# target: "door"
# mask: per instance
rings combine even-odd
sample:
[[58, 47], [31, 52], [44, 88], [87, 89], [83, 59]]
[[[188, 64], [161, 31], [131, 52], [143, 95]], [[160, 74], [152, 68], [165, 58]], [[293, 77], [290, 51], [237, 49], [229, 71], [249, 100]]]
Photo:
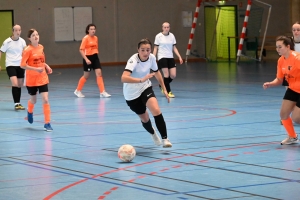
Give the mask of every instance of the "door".
[[[236, 10], [236, 6], [214, 6], [216, 7], [209, 6], [205, 6], [205, 32], [206, 56], [208, 59], [213, 61], [218, 60], [228, 60], [228, 58], [235, 58], [237, 49], [237, 39], [235, 38], [237, 35], [237, 23]], [[227, 38], [230, 37], [230, 39]]]
[[[0, 45], [2, 45], [5, 39], [6, 39], [12, 35], [13, 19], [13, 11], [11, 10], [0, 10], [0, 25], [1, 29], [0, 34]], [[5, 54], [2, 54], [1, 56], [1, 60], [0, 65], [2, 68], [3, 69], [5, 69]]]

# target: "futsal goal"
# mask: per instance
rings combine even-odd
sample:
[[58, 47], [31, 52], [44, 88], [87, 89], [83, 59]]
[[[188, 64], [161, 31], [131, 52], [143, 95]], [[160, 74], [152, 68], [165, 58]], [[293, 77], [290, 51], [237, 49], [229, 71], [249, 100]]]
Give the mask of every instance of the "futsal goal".
[[[259, 51], [259, 49], [263, 49], [271, 10], [271, 6], [258, 0], [247, 0], [243, 1], [237, 0], [226, 0], [222, 1], [212, 0], [198, 0], [197, 3], [186, 53], [186, 63], [189, 58], [204, 58], [210, 61], [227, 61], [254, 60], [261, 61], [263, 51]], [[268, 12], [266, 12], [266, 8], [268, 8]]]

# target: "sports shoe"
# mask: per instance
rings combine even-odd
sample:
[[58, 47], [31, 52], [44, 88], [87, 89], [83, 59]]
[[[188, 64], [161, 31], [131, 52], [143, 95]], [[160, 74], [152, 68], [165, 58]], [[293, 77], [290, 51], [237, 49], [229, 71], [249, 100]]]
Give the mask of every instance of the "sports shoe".
[[289, 137], [285, 139], [281, 142], [281, 145], [287, 145], [291, 144], [298, 143], [298, 137], [295, 138]]
[[33, 122], [33, 113], [31, 113], [27, 112], [27, 119], [30, 124], [34, 123]]
[[14, 108], [16, 109], [14, 110], [20, 110], [19, 105], [20, 104], [15, 104]]
[[18, 104], [19, 111], [20, 110], [25, 110], [25, 106], [24, 108], [21, 104]]
[[162, 86], [159, 86], [160, 89], [162, 94], [164, 94], [164, 90], [160, 87]]
[[160, 146], [162, 144], [161, 140], [157, 134], [154, 128], [153, 127], [154, 133], [155, 134], [151, 134], [151, 136], [155, 144], [155, 145]]
[[169, 97], [171, 98], [175, 98], [175, 95], [170, 91], [168, 94]]
[[163, 146], [164, 148], [168, 148], [172, 147], [172, 145], [168, 138], [166, 139], [162, 139]]
[[106, 92], [107, 91], [102, 91], [104, 92], [100, 93], [100, 97], [103, 98], [107, 98], [111, 96], [111, 95]]
[[80, 98], [84, 98], [85, 96], [80, 92], [82, 91], [78, 91], [77, 88], [74, 92], [75, 95]]
[[44, 130], [48, 132], [52, 131], [53, 129], [50, 124], [51, 123], [46, 123], [48, 124], [44, 124]]

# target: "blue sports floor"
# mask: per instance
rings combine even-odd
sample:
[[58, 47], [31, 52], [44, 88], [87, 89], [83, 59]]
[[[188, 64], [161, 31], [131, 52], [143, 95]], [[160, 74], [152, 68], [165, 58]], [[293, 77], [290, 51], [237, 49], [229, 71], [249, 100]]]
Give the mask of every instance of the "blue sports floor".
[[[123, 97], [120, 78], [125, 66], [104, 67], [103, 72], [106, 89], [113, 97], [106, 99], [99, 98], [94, 72], [83, 89], [84, 98], [77, 98], [73, 93], [82, 74], [82, 68], [57, 69], [50, 75], [49, 96], [51, 107], [53, 132], [43, 132], [43, 114], [40, 96], [34, 110], [34, 123], [30, 124], [24, 119], [27, 111], [14, 111], [10, 82], [4, 70], [0, 74], [0, 200], [7, 200], [126, 200], [155, 200], [230, 199], [239, 200], [300, 199], [300, 149], [298, 144], [281, 146], [280, 142], [286, 137], [285, 129], [280, 124], [279, 111], [285, 90], [282, 86], [265, 90], [262, 87], [263, 82], [274, 80], [276, 73], [276, 60], [259, 63], [254, 62], [240, 63], [189, 63], [177, 66], [177, 77], [171, 84], [172, 91], [176, 96], [169, 104], [160, 92], [156, 80], [152, 79], [154, 89], [167, 125], [169, 139], [173, 143], [173, 147], [167, 149], [155, 146], [150, 136], [143, 128], [138, 118], [128, 107]], [[117, 156], [118, 148], [124, 144], [132, 144], [138, 153], [131, 163], [122, 163]], [[21, 103], [26, 107], [29, 96], [23, 86]], [[296, 131], [300, 133], [300, 125], [295, 125]], [[151, 117], [153, 125], [155, 120]]]

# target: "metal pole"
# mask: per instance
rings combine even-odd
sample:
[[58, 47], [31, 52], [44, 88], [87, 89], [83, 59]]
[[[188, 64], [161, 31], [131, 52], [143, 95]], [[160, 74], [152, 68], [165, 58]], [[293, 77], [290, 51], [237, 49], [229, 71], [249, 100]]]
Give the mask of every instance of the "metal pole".
[[254, 0], [262, 4], [264, 4], [268, 6], [269, 6], [269, 10], [267, 19], [266, 26], [264, 32], [264, 34], [262, 42], [260, 54], [259, 59], [260, 62], [262, 58], [263, 46], [264, 48], [265, 39], [266, 35], [269, 22], [271, 11], [271, 7], [273, 7], [269, 4], [262, 2], [258, 0]]

